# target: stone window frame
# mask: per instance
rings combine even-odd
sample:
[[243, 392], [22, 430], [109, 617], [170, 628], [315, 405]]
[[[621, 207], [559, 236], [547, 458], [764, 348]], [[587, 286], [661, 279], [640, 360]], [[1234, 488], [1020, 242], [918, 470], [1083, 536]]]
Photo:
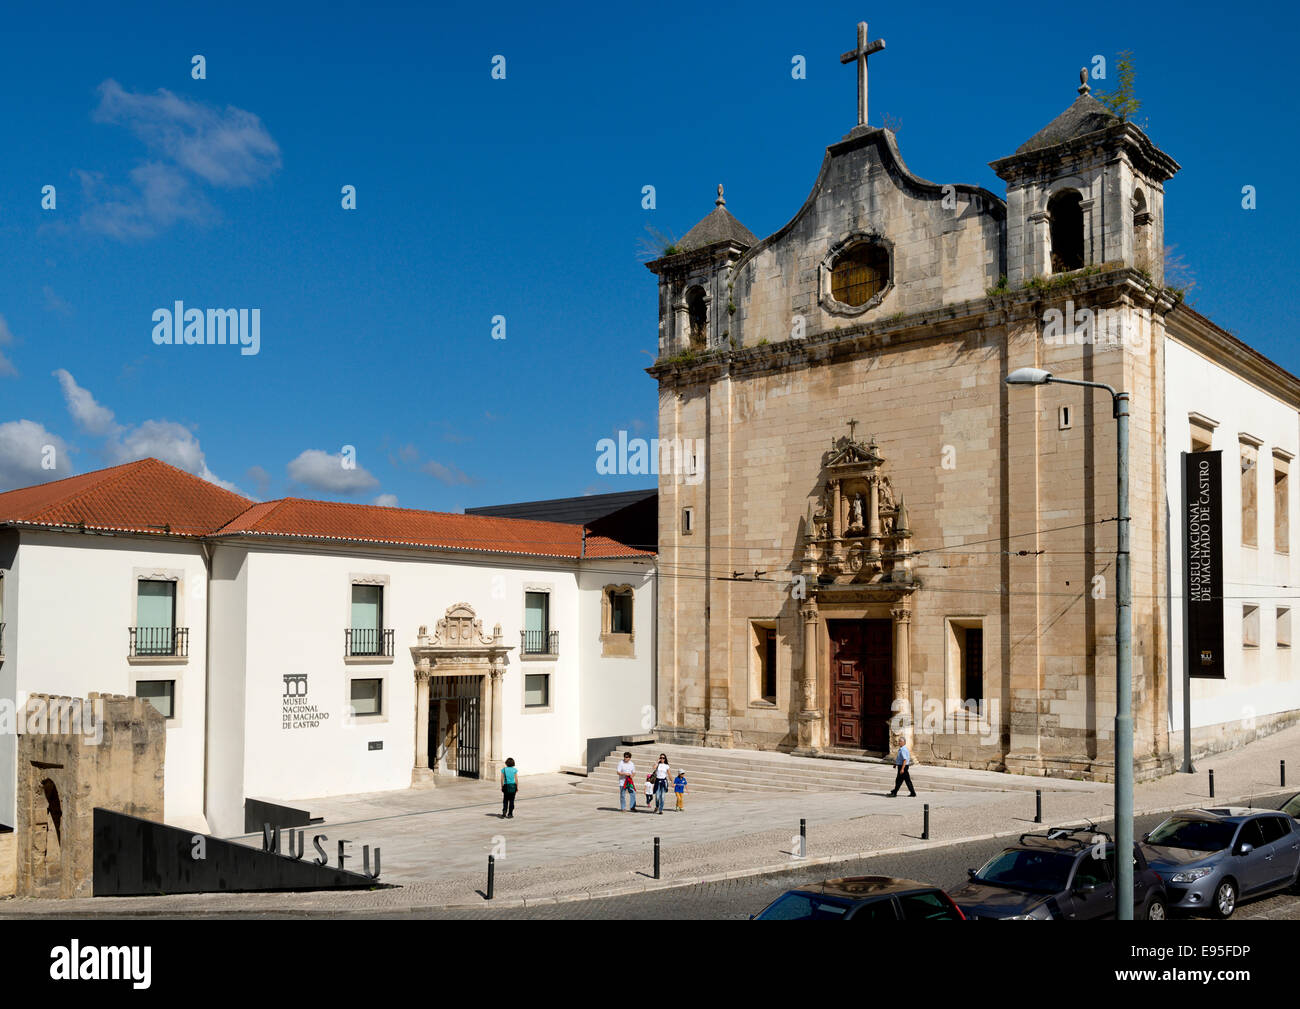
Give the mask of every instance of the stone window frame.
[[[965, 645], [959, 646], [955, 632], [958, 628], [965, 632], [972, 629], [984, 630], [986, 616], [978, 614], [957, 614], [944, 618], [944, 682], [945, 708], [950, 714], [966, 710], [965, 706], [967, 699], [964, 684], [965, 668], [959, 659]], [[987, 672], [988, 644], [987, 636], [982, 636], [981, 668]], [[989, 693], [986, 677], [983, 702], [987, 704]], [[919, 717], [919, 713], [914, 713], [913, 717]]]
[[1292, 621], [1291, 617], [1292, 607], [1277, 607], [1275, 614], [1275, 641], [1276, 647], [1289, 649], [1292, 647], [1291, 628]]
[[[543, 593], [547, 595], [547, 625], [545, 630], [548, 646], [550, 633], [556, 629], [554, 605], [555, 599], [555, 583], [530, 582], [523, 584], [520, 595], [521, 605], [519, 626], [522, 632], [527, 626], [527, 598], [529, 593]], [[556, 654], [543, 653], [537, 654], [526, 654], [521, 647], [519, 656], [520, 662], [555, 662], [558, 657], [558, 644]], [[539, 710], [530, 707], [530, 711]]]
[[[186, 608], [186, 572], [183, 568], [133, 567], [132, 574], [131, 613], [129, 628], [138, 627], [139, 581], [174, 582], [174, 616], [173, 629], [188, 628]], [[127, 663], [132, 666], [148, 666], [189, 665], [189, 654], [184, 656], [168, 655], [127, 655]], [[158, 679], [162, 677], [143, 676], [142, 679]], [[173, 705], [179, 709], [179, 701]]]
[[[833, 315], [847, 317], [856, 317], [880, 306], [894, 289], [896, 266], [894, 243], [883, 234], [869, 230], [858, 230], [850, 233], [831, 246], [818, 267], [818, 281], [819, 303], [824, 310]], [[832, 276], [835, 262], [843, 254], [859, 244], [872, 244], [884, 249], [888, 257], [888, 275], [886, 283], [877, 294], [860, 306], [853, 306], [838, 301], [833, 297]]]
[[1258, 649], [1260, 645], [1260, 606], [1256, 604], [1244, 603], [1242, 607], [1242, 649]]
[[[634, 586], [629, 583], [615, 584], [611, 583], [603, 586], [601, 590], [601, 628], [600, 639], [602, 647], [602, 657], [627, 658], [635, 658], [635, 633], [636, 629], [635, 610], [636, 595]], [[612, 598], [614, 594], [630, 596], [632, 603], [632, 631], [625, 633], [612, 631]]]
[[[556, 707], [555, 699], [557, 678], [556, 673], [556, 667], [553, 665], [546, 668], [535, 667], [522, 669], [521, 676], [520, 711], [525, 715], [553, 714]], [[547, 677], [547, 704], [543, 706], [531, 706], [527, 704], [527, 677], [532, 675], [543, 675]]]
[[182, 713], [184, 709], [183, 702], [183, 679], [178, 673], [164, 672], [143, 669], [137, 672], [133, 670], [130, 674], [130, 696], [140, 697], [137, 691], [137, 684], [142, 681], [166, 681], [172, 683], [172, 699], [173, 713], [171, 717], [165, 719], [165, 729], [183, 728]]
[[687, 506], [682, 508], [681, 525], [681, 531], [682, 535], [694, 535], [695, 531], [695, 510], [694, 506]]
[[[344, 714], [344, 724], [357, 726], [387, 723], [389, 719], [389, 712], [391, 697], [389, 690], [389, 670], [385, 668], [353, 672], [348, 671], [343, 678], [343, 687], [342, 710]], [[351, 684], [355, 680], [372, 680], [380, 680], [380, 709], [379, 713], [363, 714], [355, 713], [352, 709]]]
[[[781, 705], [782, 687], [783, 683], [782, 672], [782, 656], [780, 619], [776, 617], [768, 618], [752, 618], [747, 621], [749, 684], [749, 707], [770, 710], [778, 709]], [[775, 696], [770, 700], [762, 693], [762, 663], [759, 652], [760, 640], [758, 630], [771, 630], [776, 637], [775, 658]]]
[[[389, 612], [391, 575], [361, 572], [348, 574], [343, 626], [345, 630], [351, 629], [352, 611], [352, 587], [356, 585], [377, 585], [381, 588], [380, 607], [380, 652], [382, 653], [382, 638]], [[395, 660], [395, 656], [379, 655], [345, 655], [343, 660], [346, 665], [391, 665]], [[345, 711], [350, 705], [350, 689], [345, 701]]]
[[[1295, 458], [1294, 454], [1275, 446], [1272, 450], [1273, 466], [1273, 549], [1276, 554], [1290, 555], [1290, 508], [1291, 494], [1289, 472], [1291, 461]], [[1283, 487], [1284, 509], [1280, 511], [1278, 507], [1278, 488], [1279, 484]]]
[[1213, 434], [1219, 425], [1219, 422], [1194, 410], [1188, 413], [1191, 451], [1198, 451], [1195, 447], [1198, 441], [1208, 446], [1207, 450], [1211, 450], [1213, 446]]
[[[1264, 444], [1263, 440], [1244, 432], [1238, 432], [1239, 491], [1240, 499], [1241, 546], [1253, 549], [1259, 549], [1259, 517], [1260, 495], [1259, 491], [1260, 451]], [[1253, 524], [1252, 537], [1248, 539], [1246, 500], [1245, 490], [1247, 481], [1246, 473], [1253, 470], [1254, 510], [1252, 516]]]

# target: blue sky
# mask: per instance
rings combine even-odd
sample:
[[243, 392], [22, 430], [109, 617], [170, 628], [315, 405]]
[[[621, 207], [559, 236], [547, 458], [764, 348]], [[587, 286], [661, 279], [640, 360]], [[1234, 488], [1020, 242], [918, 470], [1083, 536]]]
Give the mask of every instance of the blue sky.
[[[647, 224], [678, 237], [713, 208], [716, 183], [725, 182], [729, 209], [760, 237], [784, 225], [807, 197], [825, 149], [855, 124], [855, 70], [838, 62], [864, 18], [889, 47], [871, 61], [871, 122], [892, 117], [908, 167], [934, 182], [969, 182], [1005, 193], [986, 163], [1009, 153], [1074, 100], [1078, 69], [1105, 55], [1113, 85], [1116, 52], [1134, 50], [1141, 125], [1183, 168], [1166, 187], [1166, 237], [1195, 277], [1194, 306], [1294, 373], [1300, 366], [1288, 296], [1298, 269], [1290, 170], [1297, 156], [1290, 106], [1297, 13], [1288, 4], [1231, 15], [1207, 4], [1091, 4], [1084, 18], [1046, 4], [1030, 18], [1008, 7], [789, 4], [628, 5], [122, 4], [11, 8], [0, 43], [0, 91], [6, 142], [0, 177], [0, 490], [151, 454], [261, 498], [289, 494], [440, 509], [651, 486], [653, 478], [596, 474], [599, 438], [654, 436], [657, 386], [644, 372], [656, 349], [656, 286], [640, 252]], [[152, 312], [180, 300], [191, 308], [260, 308], [261, 349], [154, 345]], [[41, 446], [56, 445], [57, 470], [41, 470]], [[342, 186], [356, 186], [357, 210], [341, 209]], [[1257, 210], [1242, 210], [1242, 186], [1256, 187]], [[642, 186], [656, 186], [657, 209], [642, 209]], [[345, 471], [335, 458], [349, 444], [358, 467]], [[206, 57], [206, 80], [191, 78], [193, 55]], [[506, 79], [491, 79], [493, 56], [506, 57]], [[791, 77], [793, 56], [807, 58], [806, 80]], [[56, 187], [56, 209], [41, 209], [44, 185]], [[506, 317], [506, 339], [491, 339], [495, 315]]]

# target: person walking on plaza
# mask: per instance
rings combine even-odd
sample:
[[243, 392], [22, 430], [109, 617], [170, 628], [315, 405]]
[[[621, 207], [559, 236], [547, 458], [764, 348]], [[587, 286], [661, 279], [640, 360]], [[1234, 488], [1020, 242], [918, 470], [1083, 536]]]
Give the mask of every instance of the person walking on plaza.
[[502, 818], [513, 818], [515, 801], [517, 790], [517, 768], [513, 759], [508, 757], [501, 772], [502, 778], [501, 788], [503, 797]]
[[631, 807], [629, 811], [636, 812], [636, 793], [634, 777], [636, 769], [630, 751], [626, 751], [616, 768], [619, 778], [619, 793], [620, 811], [627, 811], [627, 802], [630, 798]]
[[666, 755], [661, 752], [655, 770], [654, 795], [656, 812], [662, 816], [664, 800], [666, 796], [669, 783], [670, 769]]
[[896, 755], [896, 778], [893, 789], [888, 795], [895, 798], [901, 785], [906, 784], [911, 797], [916, 797], [916, 792], [910, 777], [909, 768], [912, 762], [910, 751], [906, 744], [906, 738], [901, 738]]
[[677, 775], [673, 782], [676, 801], [676, 811], [684, 811], [684, 797], [687, 790], [687, 780], [685, 776], [684, 771], [679, 768]]

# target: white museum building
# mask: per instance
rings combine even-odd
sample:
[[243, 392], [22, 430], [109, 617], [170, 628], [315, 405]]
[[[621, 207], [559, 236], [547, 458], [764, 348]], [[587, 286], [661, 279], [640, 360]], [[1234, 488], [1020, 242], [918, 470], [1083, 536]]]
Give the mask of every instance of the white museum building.
[[[226, 836], [243, 833], [245, 798], [289, 802], [327, 796], [431, 786], [444, 775], [492, 778], [510, 756], [525, 775], [585, 764], [586, 740], [641, 732], [654, 694], [655, 554], [572, 524], [287, 498], [257, 503], [150, 458], [0, 495], [0, 700], [19, 705], [32, 692], [85, 698], [90, 692], [148, 697], [166, 716], [165, 821]], [[18, 778], [16, 735], [0, 733], [0, 824], [14, 824]]]

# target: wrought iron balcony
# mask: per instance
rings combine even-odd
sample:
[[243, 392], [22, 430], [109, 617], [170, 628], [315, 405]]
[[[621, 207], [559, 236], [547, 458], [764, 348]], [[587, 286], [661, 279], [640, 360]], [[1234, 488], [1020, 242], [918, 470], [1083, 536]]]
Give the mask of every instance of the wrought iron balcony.
[[358, 628], [347, 628], [345, 632], [345, 657], [394, 657], [394, 629]]
[[524, 630], [521, 633], [521, 652], [525, 655], [539, 655], [554, 656], [558, 655], [558, 631]]
[[183, 658], [188, 656], [188, 628], [158, 627], [130, 627], [129, 632], [129, 657], [172, 657]]

